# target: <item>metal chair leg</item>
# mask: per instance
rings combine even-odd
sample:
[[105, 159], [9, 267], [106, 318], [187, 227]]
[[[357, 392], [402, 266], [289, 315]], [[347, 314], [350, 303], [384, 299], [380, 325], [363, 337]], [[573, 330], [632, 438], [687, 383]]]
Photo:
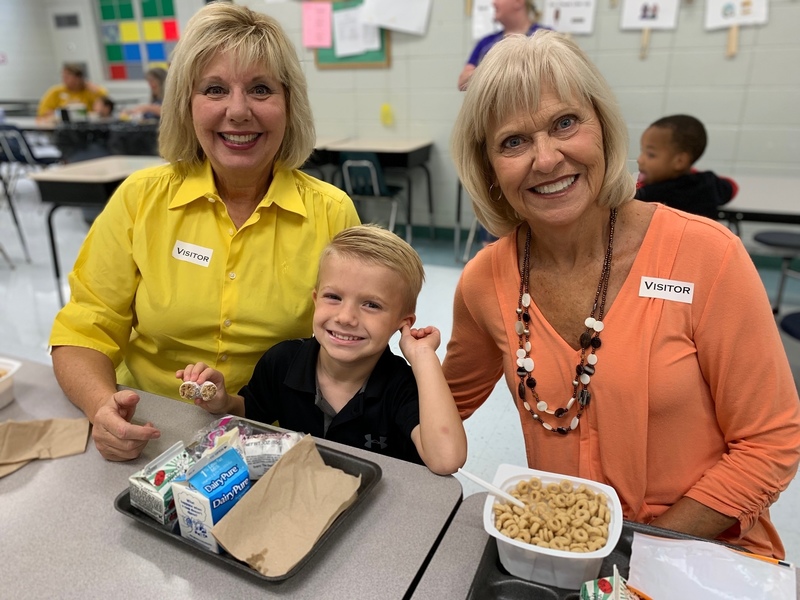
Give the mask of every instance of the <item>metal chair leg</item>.
[[786, 282], [791, 264], [793, 256], [782, 256], [782, 262], [779, 281], [778, 290], [775, 302], [773, 306], [773, 314], [777, 314], [779, 313]]
[[0, 245], [0, 253], [6, 261], [11, 269], [15, 269], [15, 266], [6, 252], [1, 243]]
[[461, 201], [462, 185], [459, 179], [458, 181], [456, 200], [456, 211], [454, 231], [454, 254], [456, 262], [459, 262], [460, 252], [461, 218]]
[[21, 225], [12, 199], [13, 193], [9, 187], [10, 183], [3, 179], [3, 185], [5, 193], [11, 214], [16, 227], [26, 261], [27, 263], [31, 263], [31, 258]]
[[388, 227], [389, 231], [394, 232], [396, 222], [396, 218], [398, 209], [398, 204], [396, 200], [391, 202], [391, 210]]
[[472, 244], [473, 244], [477, 232], [478, 222], [477, 218], [474, 218], [469, 231], [468, 237], [466, 241], [464, 254], [462, 259], [464, 263], [468, 262], [470, 258]]

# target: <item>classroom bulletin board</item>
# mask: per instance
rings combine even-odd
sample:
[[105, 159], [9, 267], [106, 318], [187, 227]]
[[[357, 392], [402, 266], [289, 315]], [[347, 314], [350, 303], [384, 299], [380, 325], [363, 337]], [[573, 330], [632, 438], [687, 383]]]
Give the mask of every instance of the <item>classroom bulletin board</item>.
[[[391, 55], [390, 32], [385, 29], [380, 29], [380, 48], [376, 50], [371, 50], [361, 54], [343, 57], [336, 57], [335, 44], [330, 48], [319, 48], [315, 50], [315, 64], [318, 69], [343, 69], [366, 68], [385, 68], [391, 66]], [[334, 0], [332, 5], [333, 11], [356, 7], [362, 4], [362, 0]]]

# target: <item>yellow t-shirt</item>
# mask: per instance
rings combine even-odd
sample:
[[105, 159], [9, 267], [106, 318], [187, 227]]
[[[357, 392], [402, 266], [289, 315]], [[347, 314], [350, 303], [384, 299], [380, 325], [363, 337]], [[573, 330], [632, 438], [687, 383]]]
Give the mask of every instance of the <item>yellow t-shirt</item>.
[[107, 91], [103, 88], [95, 85], [91, 90], [88, 86], [80, 91], [70, 91], [63, 84], [59, 84], [52, 87], [46, 92], [40, 101], [37, 112], [38, 117], [53, 113], [56, 109], [65, 107], [70, 104], [75, 104], [80, 103], [85, 105], [88, 111], [92, 110], [94, 103], [96, 99], [107, 95]]
[[110, 357], [116, 367], [119, 384], [178, 399], [176, 371], [189, 363], [204, 362], [224, 373], [228, 391], [237, 392], [249, 379], [256, 363], [265, 351], [279, 341], [312, 335], [313, 295], [320, 252], [338, 231], [360, 223], [352, 201], [343, 191], [298, 171], [277, 170], [267, 194], [247, 221], [237, 231], [217, 193], [209, 161], [183, 179], [170, 164], [143, 170], [132, 175], [119, 187], [90, 230], [69, 277], [72, 299], [56, 316], [49, 344], [93, 348]]

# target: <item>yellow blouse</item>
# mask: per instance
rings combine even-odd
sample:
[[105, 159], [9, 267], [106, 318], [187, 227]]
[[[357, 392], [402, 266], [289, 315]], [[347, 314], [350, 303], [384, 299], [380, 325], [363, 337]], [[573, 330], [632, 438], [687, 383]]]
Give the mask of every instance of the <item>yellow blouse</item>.
[[204, 362], [224, 373], [227, 389], [235, 393], [249, 380], [256, 362], [266, 350], [283, 339], [311, 336], [312, 300], [320, 252], [338, 231], [360, 223], [352, 201], [343, 191], [298, 171], [277, 170], [267, 194], [247, 221], [237, 231], [216, 191], [210, 164], [206, 163], [183, 179], [170, 165], [141, 170], [121, 184], [90, 230], [69, 277], [72, 298], [56, 317], [50, 340], [52, 346], [69, 345], [95, 349], [110, 357], [116, 366], [119, 384], [178, 399], [175, 371], [195, 362]]

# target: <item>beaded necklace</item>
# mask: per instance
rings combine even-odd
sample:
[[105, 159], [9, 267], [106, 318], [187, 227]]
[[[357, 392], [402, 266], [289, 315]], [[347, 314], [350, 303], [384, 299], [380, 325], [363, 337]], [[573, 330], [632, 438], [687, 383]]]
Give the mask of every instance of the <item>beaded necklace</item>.
[[[536, 390], [536, 381], [532, 374], [535, 365], [530, 355], [532, 347], [531, 343], [530, 324], [531, 320], [529, 309], [532, 301], [529, 289], [531, 229], [527, 230], [522, 269], [520, 273], [521, 280], [515, 329], [519, 337], [519, 347], [516, 353], [517, 359], [517, 374], [520, 379], [518, 386], [518, 395], [534, 420], [540, 423], [546, 430], [563, 435], [575, 430], [583, 413], [592, 398], [589, 387], [597, 362], [596, 351], [601, 347], [600, 332], [604, 329], [603, 319], [612, 261], [614, 232], [617, 215], [617, 209], [612, 209], [610, 213], [608, 243], [598, 284], [590, 316], [585, 321], [586, 331], [578, 338], [581, 350], [580, 361], [576, 368], [576, 377], [572, 384], [573, 389], [571, 397], [565, 406], [552, 410], [545, 401], [540, 398]], [[542, 419], [540, 413], [546, 413], [560, 419], [567, 415], [577, 401], [578, 409], [568, 426], [554, 426]], [[533, 408], [526, 399], [526, 388], [529, 389], [535, 401]]]

